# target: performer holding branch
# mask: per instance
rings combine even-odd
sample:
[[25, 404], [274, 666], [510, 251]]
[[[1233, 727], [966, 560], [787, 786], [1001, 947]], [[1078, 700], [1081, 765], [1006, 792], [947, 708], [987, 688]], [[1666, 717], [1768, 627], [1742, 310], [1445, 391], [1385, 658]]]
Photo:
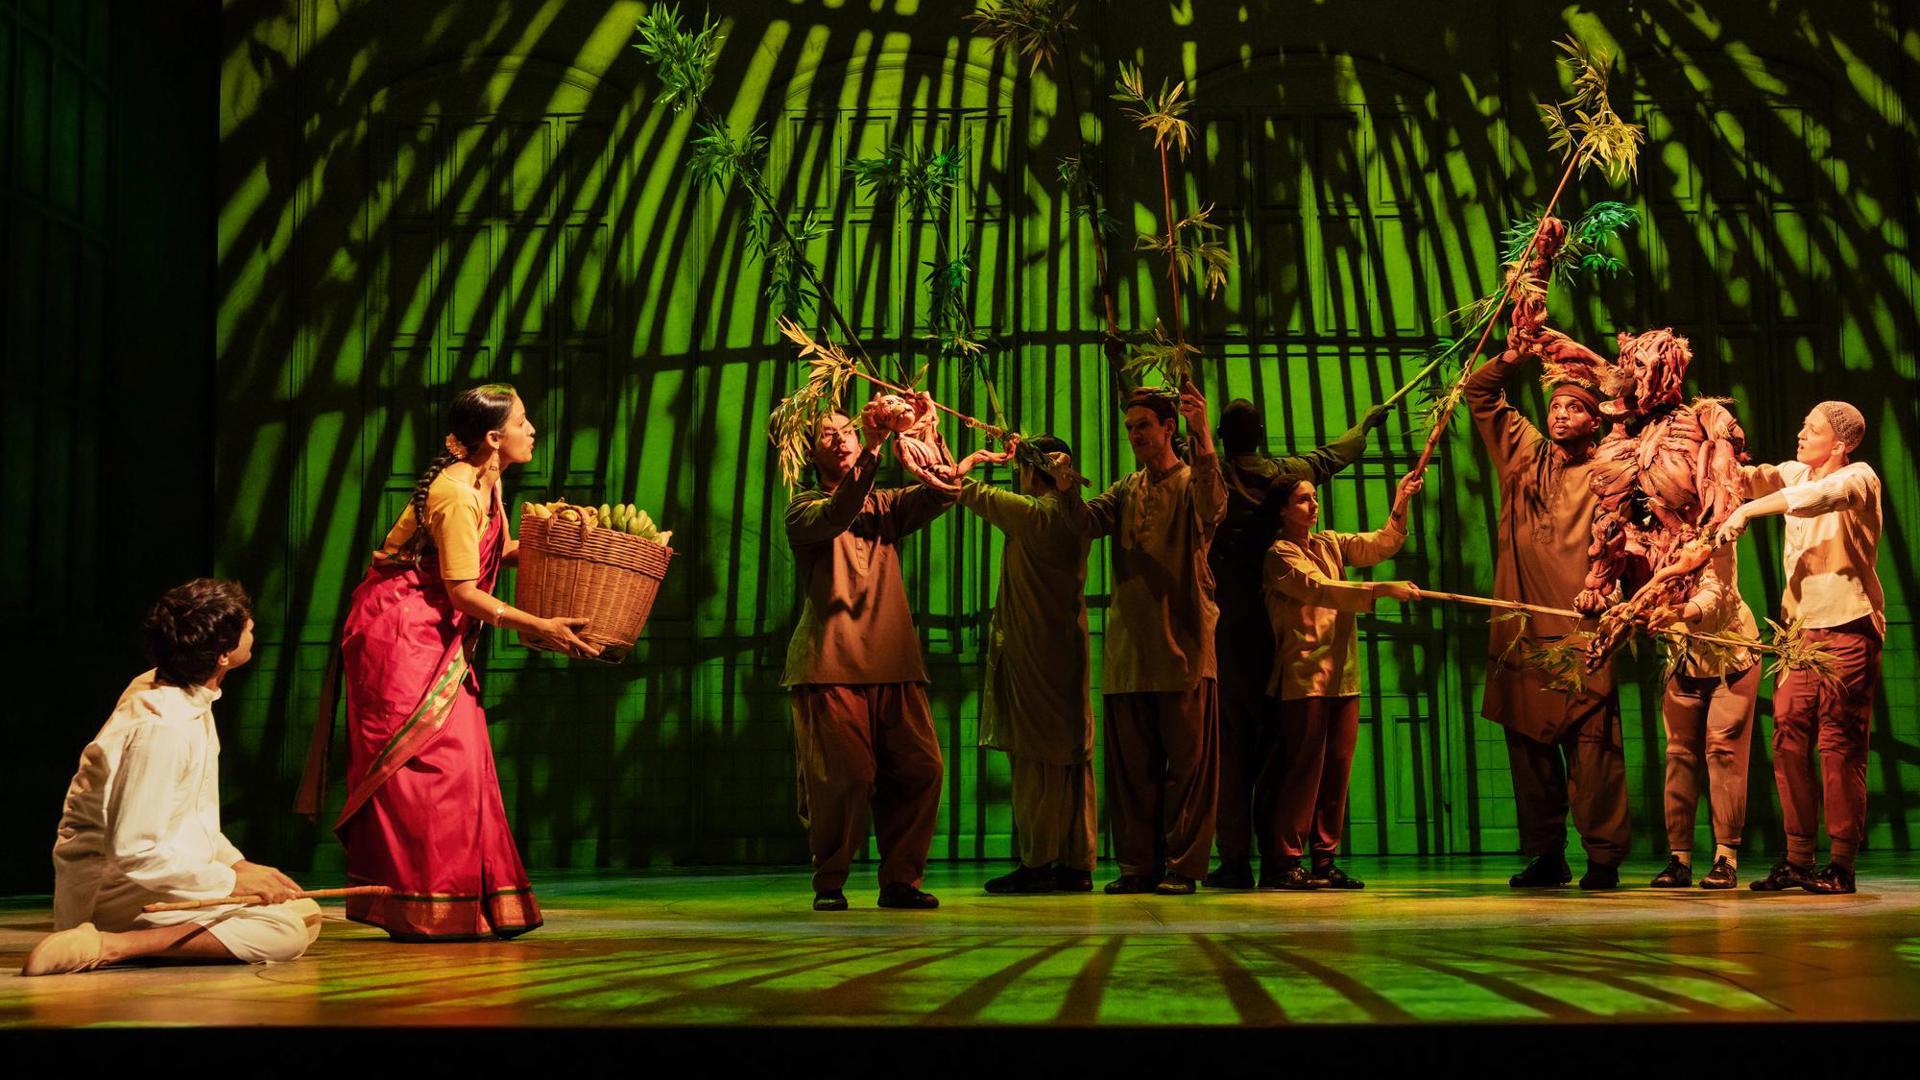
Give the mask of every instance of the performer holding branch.
[[1191, 464], [1181, 460], [1175, 449], [1175, 403], [1168, 394], [1151, 388], [1134, 391], [1124, 412], [1127, 435], [1140, 468], [1088, 503], [1094, 536], [1113, 536], [1112, 598], [1104, 644], [1103, 687], [1110, 815], [1120, 876], [1105, 888], [1110, 893], [1191, 894], [1207, 869], [1214, 829], [1218, 758], [1217, 672], [1213, 643], [1218, 612], [1206, 553], [1225, 510], [1224, 484], [1208, 427], [1206, 400], [1189, 381], [1180, 395], [1178, 408], [1196, 445]]
[[[1267, 553], [1263, 584], [1276, 647], [1268, 693], [1279, 701], [1277, 726], [1283, 746], [1283, 772], [1262, 785], [1256, 812], [1263, 837], [1260, 887], [1287, 889], [1361, 889], [1364, 884], [1341, 871], [1334, 861], [1343, 830], [1350, 773], [1359, 727], [1356, 612], [1371, 612], [1379, 597], [1414, 600], [1419, 589], [1410, 581], [1343, 581], [1344, 566], [1370, 567], [1395, 555], [1405, 542], [1408, 500], [1424, 486], [1418, 471], [1401, 480], [1386, 525], [1363, 534], [1313, 530], [1319, 515], [1318, 487], [1311, 481], [1293, 481], [1281, 509], [1280, 534]], [[1301, 867], [1301, 858], [1311, 850], [1311, 871]]]
[[[1834, 656], [1834, 670], [1824, 675], [1816, 670], [1783, 670], [1775, 687], [1774, 763], [1787, 835], [1787, 859], [1750, 888], [1768, 892], [1798, 887], [1815, 893], [1854, 893], [1855, 861], [1866, 827], [1868, 742], [1886, 624], [1884, 595], [1875, 570], [1881, 519], [1879, 478], [1869, 464], [1851, 459], [1865, 437], [1866, 420], [1856, 407], [1831, 400], [1815, 407], [1802, 423], [1794, 461], [1745, 469], [1748, 493], [1756, 498], [1733, 511], [1720, 530], [1719, 541], [1730, 545], [1756, 516], [1785, 515], [1783, 621], [1805, 625], [1807, 637]], [[1830, 863], [1816, 874], [1813, 865], [1823, 801], [1831, 847]], [[1820, 778], [1816, 783], [1815, 740]]]
[[[862, 414], [859, 426], [839, 411], [819, 419], [810, 458], [820, 486], [796, 492], [786, 510], [785, 525], [803, 595], [802, 613], [790, 642], [782, 684], [791, 689], [800, 817], [807, 828], [813, 866], [814, 911], [838, 911], [848, 907], [843, 890], [856, 849], [864, 843], [870, 811], [881, 857], [879, 907], [936, 909], [937, 899], [919, 888], [937, 821], [944, 765], [925, 690], [927, 678], [901, 575], [899, 544], [951, 507], [958, 489], [921, 465], [921, 451], [900, 456], [920, 485], [877, 490], [878, 452], [890, 434], [883, 413], [899, 404], [876, 398]], [[909, 406], [923, 421], [933, 412], [933, 399], [922, 393]]]
[[[1582, 888], [1614, 888], [1628, 846], [1629, 824], [1620, 713], [1611, 670], [1605, 666], [1587, 676], [1584, 688], [1571, 694], [1554, 688], [1546, 675], [1522, 662], [1528, 647], [1579, 631], [1580, 619], [1539, 614], [1525, 631], [1511, 619], [1493, 622], [1482, 716], [1505, 727], [1522, 850], [1532, 861], [1509, 881], [1516, 888], [1566, 885], [1572, 877], [1564, 852], [1569, 807], [1589, 859]], [[1580, 593], [1587, 574], [1591, 525], [1599, 502], [1589, 483], [1600, 419], [1599, 398], [1592, 388], [1574, 382], [1560, 382], [1550, 390], [1546, 437], [1507, 400], [1503, 388], [1522, 360], [1522, 353], [1510, 350], [1470, 375], [1464, 395], [1499, 482], [1500, 510], [1494, 597], [1563, 609]]]
[[[252, 658], [253, 628], [247, 597], [234, 582], [200, 579], [166, 592], [151, 611], [145, 626], [146, 645], [155, 667], [131, 681], [110, 718], [85, 749], [67, 793], [53, 857], [55, 869], [54, 934], [38, 943], [25, 960], [22, 975], [67, 974], [135, 958], [212, 962], [285, 962], [301, 956], [321, 931], [321, 908], [310, 899], [294, 899], [300, 887], [277, 869], [248, 862], [220, 830], [219, 743], [212, 712], [226, 676]], [[269, 904], [144, 913], [147, 904], [217, 899], [236, 894], [258, 895]]]
[[348, 917], [383, 928], [400, 941], [514, 936], [540, 926], [541, 916], [507, 821], [469, 651], [481, 628], [488, 624], [540, 635], [561, 651], [590, 656], [599, 650], [577, 636], [585, 620], [535, 617], [492, 596], [501, 567], [515, 558], [499, 486], [504, 468], [531, 460], [536, 435], [524, 404], [511, 386], [492, 384], [462, 392], [450, 407], [446, 451], [429, 466], [352, 597], [342, 643], [350, 747], [347, 800], [335, 827], [347, 854], [348, 877], [356, 883], [391, 886], [391, 895], [350, 897]]
[[[1074, 468], [1071, 446], [1051, 434], [1026, 441], [1016, 469], [1017, 495], [966, 479], [959, 502], [1006, 535], [1002, 571], [987, 647], [987, 688], [979, 743], [1008, 753], [1012, 784], [1012, 810], [1019, 843], [1019, 868], [984, 883], [989, 893], [1089, 892], [1097, 847], [1096, 803], [1091, 760], [1093, 746], [1088, 629], [1084, 590], [1089, 546], [1088, 511], [1078, 489], [1085, 482]], [[1012, 449], [998, 453], [979, 451], [960, 462], [961, 476], [983, 461], [1003, 462], [1016, 457]]]
[[[1692, 848], [1703, 767], [1708, 780], [1710, 813], [1716, 848], [1710, 871], [1700, 881], [1701, 889], [1728, 890], [1737, 884], [1738, 855], [1745, 823], [1751, 728], [1762, 671], [1757, 653], [1738, 647], [1690, 653], [1666, 686], [1662, 707], [1666, 739], [1664, 811], [1670, 850], [1669, 864], [1650, 882], [1654, 888], [1682, 888], [1692, 884]], [[1695, 591], [1677, 612], [1669, 607], [1647, 619], [1655, 627], [1680, 622], [1696, 632], [1756, 638], [1757, 621], [1739, 593], [1734, 544], [1721, 545], [1701, 574]]]
[[1276, 840], [1266, 830], [1267, 819], [1254, 813], [1255, 804], [1272, 801], [1271, 785], [1279, 783], [1279, 737], [1268, 692], [1275, 660], [1274, 635], [1262, 594], [1263, 565], [1280, 523], [1282, 509], [1299, 480], [1319, 486], [1363, 456], [1370, 433], [1384, 421], [1390, 409], [1378, 405], [1338, 438], [1306, 454], [1275, 458], [1266, 454], [1266, 433], [1256, 403], [1240, 398], [1224, 408], [1218, 427], [1227, 492], [1226, 515], [1209, 549], [1209, 564], [1215, 578], [1219, 617], [1214, 640], [1219, 671], [1220, 730], [1219, 787], [1215, 844], [1219, 864], [1204, 880], [1209, 888], [1251, 889], [1255, 884], [1250, 858], [1256, 833], [1264, 851]]

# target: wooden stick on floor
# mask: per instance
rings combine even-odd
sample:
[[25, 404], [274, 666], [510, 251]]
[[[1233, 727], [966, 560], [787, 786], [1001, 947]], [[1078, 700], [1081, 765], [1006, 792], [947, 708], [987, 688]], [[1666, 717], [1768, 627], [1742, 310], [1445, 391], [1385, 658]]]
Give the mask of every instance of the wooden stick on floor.
[[[263, 896], [248, 894], [203, 900], [156, 903], [143, 906], [142, 911], [146, 913], [192, 910], [228, 905], [259, 906], [269, 903]], [[295, 898], [326, 899], [359, 896], [383, 896], [392, 893], [392, 888], [385, 886], [356, 886], [352, 887], [305, 890], [295, 893]]]

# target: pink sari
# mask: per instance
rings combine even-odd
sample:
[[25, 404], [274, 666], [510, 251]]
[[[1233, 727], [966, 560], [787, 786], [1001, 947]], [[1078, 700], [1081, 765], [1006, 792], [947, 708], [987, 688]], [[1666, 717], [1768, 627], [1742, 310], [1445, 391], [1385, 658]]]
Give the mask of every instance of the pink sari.
[[[388, 885], [391, 896], [348, 899], [348, 918], [384, 928], [397, 940], [464, 939], [518, 935], [541, 925], [542, 917], [507, 822], [476, 679], [468, 664], [468, 650], [481, 624], [453, 608], [435, 560], [407, 563], [377, 557], [353, 595], [342, 641], [348, 720], [348, 798], [335, 829], [346, 850], [349, 880], [357, 884]], [[507, 548], [503, 514], [497, 489], [481, 539], [480, 589], [493, 589]]]

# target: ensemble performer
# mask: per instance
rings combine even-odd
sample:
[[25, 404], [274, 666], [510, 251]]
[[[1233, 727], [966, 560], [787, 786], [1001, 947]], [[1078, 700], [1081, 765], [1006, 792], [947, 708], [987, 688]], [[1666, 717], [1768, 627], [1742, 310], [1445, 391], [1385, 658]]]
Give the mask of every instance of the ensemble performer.
[[[1748, 648], [1692, 652], [1667, 683], [1662, 705], [1666, 742], [1664, 809], [1670, 852], [1669, 864], [1650, 882], [1653, 888], [1685, 888], [1692, 884], [1692, 848], [1703, 764], [1708, 783], [1710, 816], [1716, 845], [1713, 862], [1699, 887], [1711, 890], [1732, 889], [1737, 883], [1738, 855], [1745, 823], [1752, 724], [1761, 674], [1758, 654]], [[1757, 638], [1756, 617], [1739, 594], [1734, 544], [1720, 545], [1681, 610], [1658, 613], [1650, 622], [1656, 626], [1678, 621], [1694, 632]]]
[[[846, 910], [844, 886], [871, 819], [880, 854], [878, 906], [885, 908], [933, 909], [939, 901], [920, 887], [937, 822], [944, 764], [925, 689], [928, 680], [901, 573], [900, 543], [951, 507], [958, 489], [901, 458], [921, 484], [897, 488], [875, 488], [880, 449], [889, 435], [876, 416], [877, 398], [856, 423], [841, 412], [824, 416], [816, 426], [811, 458], [818, 485], [796, 492], [786, 509], [785, 526], [804, 600], [780, 682], [791, 690], [800, 818], [807, 828], [813, 868], [814, 911]], [[917, 403], [923, 414], [932, 405], [923, 393]]]
[[[314, 900], [294, 897], [301, 887], [275, 868], [248, 862], [221, 831], [218, 738], [212, 710], [227, 675], [250, 660], [254, 638], [249, 603], [240, 585], [199, 578], [163, 594], [145, 621], [145, 640], [154, 667], [129, 683], [107, 722], [84, 750], [67, 792], [54, 850], [54, 932], [30, 950], [21, 973], [30, 976], [79, 972], [140, 957], [183, 961], [264, 963], [290, 961], [301, 956], [321, 932], [321, 910]], [[269, 903], [144, 913], [147, 904], [215, 899], [238, 895], [260, 896]]]
[[385, 929], [397, 941], [512, 937], [542, 925], [540, 911], [509, 828], [469, 651], [484, 624], [530, 633], [573, 655], [594, 655], [600, 650], [579, 637], [583, 619], [534, 617], [491, 595], [502, 565], [515, 561], [517, 544], [508, 533], [500, 480], [505, 468], [531, 460], [536, 431], [513, 387], [492, 383], [464, 391], [451, 404], [445, 452], [433, 459], [353, 594], [341, 641], [349, 740], [348, 797], [334, 828], [345, 849], [350, 881], [391, 887], [391, 895], [349, 897], [347, 917]]
[[[1614, 888], [1629, 845], [1629, 824], [1620, 710], [1610, 666], [1589, 674], [1582, 690], [1570, 693], [1553, 688], [1547, 676], [1522, 661], [1529, 646], [1578, 632], [1581, 619], [1535, 614], [1524, 632], [1512, 621], [1493, 621], [1482, 716], [1505, 728], [1522, 851], [1531, 862], [1509, 881], [1514, 888], [1562, 886], [1572, 880], [1565, 854], [1568, 808], [1587, 853], [1588, 865], [1581, 888]], [[1494, 594], [1495, 598], [1565, 609], [1580, 592], [1588, 572], [1592, 520], [1600, 501], [1589, 484], [1601, 417], [1599, 396], [1587, 385], [1565, 380], [1550, 388], [1546, 437], [1509, 402], [1503, 389], [1525, 354], [1511, 349], [1469, 375], [1464, 395], [1498, 480], [1500, 499]]]
[[1178, 406], [1194, 445], [1192, 462], [1183, 461], [1175, 449], [1176, 404], [1168, 393], [1143, 387], [1129, 395], [1124, 414], [1127, 436], [1140, 468], [1088, 502], [1093, 535], [1113, 537], [1111, 601], [1104, 642], [1103, 685], [1107, 783], [1114, 850], [1121, 874], [1106, 886], [1107, 893], [1191, 894], [1208, 867], [1215, 820], [1218, 758], [1217, 671], [1213, 645], [1218, 610], [1206, 552], [1225, 511], [1225, 488], [1208, 424], [1206, 400], [1190, 381], [1179, 393]]
[[1086, 482], [1074, 468], [1071, 446], [1053, 435], [1040, 435], [1004, 452], [979, 451], [962, 461], [956, 472], [962, 477], [978, 463], [1016, 460], [1016, 494], [965, 479], [958, 502], [1006, 535], [998, 594], [989, 631], [986, 698], [982, 712], [980, 745], [1004, 751], [1008, 757], [1020, 866], [984, 884], [988, 893], [1090, 892], [1097, 847], [1088, 625], [1084, 591], [1090, 539], [1087, 508], [1078, 489]]
[[[1261, 889], [1359, 889], [1365, 887], [1334, 864], [1343, 830], [1350, 774], [1359, 728], [1359, 687], [1355, 612], [1371, 612], [1381, 596], [1411, 602], [1419, 591], [1411, 581], [1343, 581], [1345, 566], [1369, 567], [1394, 556], [1405, 543], [1408, 501], [1424, 487], [1418, 471], [1401, 480], [1385, 526], [1362, 534], [1314, 530], [1320, 507], [1316, 484], [1307, 480], [1292, 481], [1281, 505], [1280, 531], [1265, 558], [1264, 589], [1275, 645], [1269, 694], [1278, 701], [1277, 724], [1282, 745], [1280, 774], [1262, 785], [1255, 813], [1262, 826]], [[1302, 867], [1301, 858], [1311, 851], [1311, 870]]]
[[[1275, 655], [1273, 633], [1262, 594], [1262, 565], [1279, 527], [1281, 505], [1296, 481], [1308, 480], [1318, 487], [1363, 456], [1371, 431], [1383, 423], [1390, 410], [1376, 406], [1340, 437], [1306, 454], [1275, 458], [1266, 453], [1267, 438], [1258, 405], [1238, 398], [1223, 409], [1218, 428], [1227, 498], [1226, 514], [1208, 550], [1219, 612], [1215, 635], [1219, 706], [1219, 786], [1215, 846], [1219, 864], [1204, 879], [1209, 888], [1250, 889], [1255, 886], [1251, 857], [1258, 824], [1253, 810], [1265, 786], [1278, 782], [1278, 734], [1268, 693]], [[1274, 838], [1261, 834], [1259, 843], [1268, 847]]]
[[[1881, 520], [1880, 479], [1868, 463], [1851, 460], [1867, 433], [1864, 415], [1849, 403], [1828, 400], [1809, 412], [1798, 435], [1796, 461], [1746, 468], [1749, 502], [1736, 509], [1721, 528], [1720, 540], [1731, 543], [1756, 516], [1786, 515], [1784, 534], [1785, 592], [1780, 606], [1784, 623], [1801, 622], [1809, 639], [1829, 652], [1837, 663], [1830, 674], [1809, 670], [1781, 671], [1774, 696], [1774, 763], [1787, 837], [1787, 859], [1749, 887], [1760, 892], [1799, 888], [1816, 893], [1854, 893], [1856, 857], [1866, 829], [1868, 743], [1886, 624], [1884, 594], [1875, 569]], [[1817, 873], [1813, 867], [1823, 801], [1831, 847], [1830, 863]]]

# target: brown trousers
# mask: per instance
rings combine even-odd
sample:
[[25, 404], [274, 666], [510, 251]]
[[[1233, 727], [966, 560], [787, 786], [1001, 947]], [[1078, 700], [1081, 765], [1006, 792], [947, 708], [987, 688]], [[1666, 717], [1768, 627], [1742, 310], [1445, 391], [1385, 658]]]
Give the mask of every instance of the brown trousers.
[[[1837, 662], [1834, 675], [1824, 678], [1814, 671], [1788, 671], [1777, 680], [1774, 698], [1775, 728], [1772, 742], [1775, 774], [1782, 805], [1789, 860], [1804, 865], [1813, 862], [1823, 800], [1834, 862], [1852, 868], [1864, 835], [1867, 804], [1866, 775], [1871, 718], [1880, 671], [1882, 639], [1869, 620], [1864, 618], [1840, 627], [1809, 630], [1805, 636], [1833, 654]], [[1820, 779], [1816, 779], [1816, 763], [1809, 744], [1817, 737]]]
[[870, 813], [880, 855], [878, 883], [920, 885], [939, 814], [943, 772], [942, 754], [923, 686], [916, 682], [874, 685], [806, 685], [793, 687], [792, 708], [796, 750], [800, 818], [808, 830], [815, 892], [841, 891], [848, 877], [852, 859], [865, 842]]
[[1263, 873], [1269, 861], [1298, 860], [1310, 850], [1316, 861], [1330, 860], [1339, 847], [1345, 821], [1350, 774], [1359, 730], [1359, 704], [1356, 696], [1310, 698], [1282, 701], [1279, 705], [1279, 725], [1283, 747], [1283, 778], [1278, 785], [1266, 784], [1260, 798], [1273, 808], [1259, 816], [1274, 822], [1277, 841], [1273, 850], [1262, 849]]
[[1012, 807], [1021, 863], [1037, 870], [1057, 861], [1071, 870], [1089, 871], [1094, 869], [1097, 846], [1097, 826], [1092, 764], [1054, 765], [1011, 754], [1009, 758], [1012, 780]]
[[1568, 702], [1572, 717], [1553, 744], [1539, 742], [1508, 729], [1506, 736], [1523, 855], [1537, 856], [1561, 852], [1566, 848], [1566, 828], [1569, 809], [1589, 860], [1597, 864], [1618, 866], [1627, 855], [1630, 830], [1620, 713], [1617, 692], [1602, 696], [1583, 691]]
[[1663, 717], [1666, 734], [1665, 816], [1671, 852], [1692, 851], [1703, 763], [1710, 791], [1709, 806], [1715, 843], [1733, 848], [1740, 847], [1746, 816], [1751, 729], [1762, 668], [1756, 663], [1736, 673], [1702, 678], [1677, 673], [1668, 684], [1663, 701]]
[[1104, 694], [1105, 753], [1110, 822], [1116, 860], [1123, 875], [1159, 876], [1163, 869], [1195, 879], [1205, 877], [1214, 833], [1218, 778], [1218, 724], [1216, 680], [1204, 677], [1191, 691]]
[[1263, 856], [1272, 845], [1270, 817], [1259, 812], [1257, 806], [1272, 804], [1268, 789], [1280, 782], [1279, 729], [1273, 721], [1274, 701], [1256, 688], [1245, 685], [1231, 685], [1224, 677], [1219, 684], [1219, 742], [1218, 791], [1215, 848], [1222, 861], [1249, 861], [1257, 837]]

